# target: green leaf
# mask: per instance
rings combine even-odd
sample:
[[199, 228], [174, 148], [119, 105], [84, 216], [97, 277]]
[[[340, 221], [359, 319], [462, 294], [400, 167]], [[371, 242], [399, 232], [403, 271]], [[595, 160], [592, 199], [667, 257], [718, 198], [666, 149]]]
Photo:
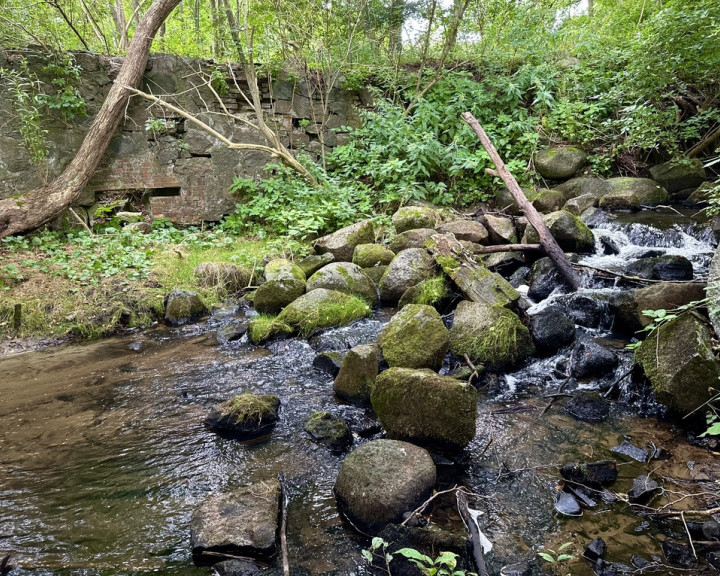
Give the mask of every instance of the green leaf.
[[567, 554], [561, 554], [557, 557], [557, 561], [560, 562], [573, 558], [573, 555]]
[[711, 436], [720, 435], [720, 422], [717, 422], [708, 428], [705, 432], [700, 435], [700, 437]]
[[550, 563], [555, 563], [555, 558], [549, 554], [541, 552], [539, 552], [538, 555], [539, 556], [543, 559]]
[[386, 544], [383, 538], [378, 537], [374, 537], [372, 540], [371, 545], [371, 550], [375, 550], [385, 545]]
[[429, 557], [412, 548], [403, 548], [397, 551], [397, 553], [400, 554], [406, 558], [411, 560], [415, 560], [429, 566], [433, 565], [433, 560]]
[[365, 549], [364, 548], [361, 552], [363, 557], [370, 563], [372, 563], [373, 559], [373, 555], [372, 554], [369, 550]]
[[568, 541], [561, 545], [558, 549], [558, 551], [561, 551], [573, 545], [573, 543], [572, 541]]

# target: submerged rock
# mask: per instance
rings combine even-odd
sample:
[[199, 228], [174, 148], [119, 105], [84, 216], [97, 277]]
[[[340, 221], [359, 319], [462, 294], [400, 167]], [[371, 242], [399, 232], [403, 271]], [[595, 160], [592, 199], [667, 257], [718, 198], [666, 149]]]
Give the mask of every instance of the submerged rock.
[[377, 301], [377, 292], [375, 284], [360, 266], [347, 262], [339, 262], [329, 264], [316, 272], [307, 280], [307, 292], [320, 288], [324, 288], [358, 296], [371, 305], [375, 305]]
[[358, 244], [372, 244], [375, 240], [375, 236], [374, 227], [371, 220], [365, 220], [341, 229], [333, 233], [319, 239], [313, 244], [317, 254], [332, 253], [336, 262], [351, 262], [355, 248]]
[[422, 368], [429, 368], [436, 371], [440, 369], [450, 343], [450, 335], [437, 311], [432, 306], [416, 304], [408, 304], [397, 313], [379, 335], [378, 342], [384, 358], [391, 367]]
[[478, 394], [475, 388], [450, 377], [440, 376], [430, 370], [415, 370], [403, 368], [390, 368], [378, 376], [371, 394], [372, 405], [389, 437], [441, 449], [460, 450], [474, 438]]
[[591, 541], [592, 542], [588, 545], [583, 553], [583, 557], [593, 563], [602, 558], [605, 553], [607, 548], [605, 543], [603, 539], [598, 537]]
[[366, 406], [370, 404], [370, 392], [374, 384], [379, 368], [379, 353], [377, 345], [359, 345], [349, 350], [344, 357], [338, 374], [334, 381], [334, 391], [341, 398], [351, 403]]
[[585, 152], [578, 148], [573, 146], [565, 146], [563, 147], [555, 146], [536, 152], [533, 158], [535, 168], [539, 174], [545, 178], [556, 180], [569, 178], [575, 175], [585, 164], [587, 160], [587, 156]]
[[221, 344], [225, 344], [239, 340], [244, 335], [245, 335], [248, 329], [249, 320], [245, 318], [232, 320], [219, 328], [216, 334], [217, 341]]
[[566, 516], [577, 517], [582, 515], [582, 510], [577, 500], [573, 495], [566, 492], [559, 492], [556, 497], [555, 505], [554, 506], [557, 511]]
[[421, 206], [404, 206], [397, 210], [392, 216], [392, 222], [398, 234], [413, 229], [423, 228], [434, 229], [438, 224], [440, 220], [438, 212], [433, 208]]
[[214, 431], [228, 434], [241, 439], [253, 437], [267, 433], [273, 428], [278, 420], [280, 401], [276, 395], [261, 395], [245, 393], [236, 396], [216, 406], [204, 421], [205, 426]]
[[347, 351], [335, 351], [332, 350], [320, 353], [313, 359], [313, 367], [335, 378], [339, 373], [343, 359]]
[[379, 284], [380, 293], [383, 303], [390, 305], [396, 304], [405, 292], [411, 287], [435, 276], [437, 269], [434, 260], [426, 250], [421, 248], [411, 248], [402, 251], [397, 254], [388, 267]]
[[565, 408], [567, 412], [577, 420], [590, 423], [597, 423], [605, 421], [608, 418], [610, 409], [610, 403], [595, 393], [583, 393], [575, 396], [566, 404]]
[[167, 323], [174, 326], [183, 325], [199, 318], [207, 313], [207, 309], [196, 293], [184, 290], [172, 290], [165, 298], [164, 303], [165, 309], [164, 318]]
[[660, 487], [658, 483], [645, 474], [634, 479], [632, 489], [627, 492], [629, 502], [634, 503], [647, 503], [660, 491]]
[[275, 551], [275, 538], [278, 526], [280, 489], [277, 480], [271, 480], [236, 489], [233, 492], [208, 498], [193, 515], [190, 524], [193, 559], [197, 565], [213, 564], [218, 561], [218, 556], [204, 556], [205, 552], [227, 553], [235, 556], [270, 557]]
[[575, 323], [556, 306], [549, 306], [530, 318], [530, 330], [533, 340], [538, 351], [543, 354], [552, 354], [561, 348], [573, 342], [575, 338]]
[[315, 412], [309, 417], [304, 426], [305, 431], [318, 443], [325, 446], [334, 452], [341, 452], [353, 444], [353, 438], [350, 429], [346, 421], [340, 416], [334, 415], [328, 412]]
[[424, 449], [409, 443], [385, 439], [368, 442], [355, 449], [342, 463], [334, 489], [338, 503], [352, 523], [360, 528], [374, 533], [388, 523], [401, 521], [404, 513], [413, 510], [429, 496], [436, 482], [436, 469], [431, 457]]
[[620, 445], [610, 449], [611, 452], [623, 455], [642, 463], [647, 462], [649, 454], [647, 450], [642, 449], [625, 440]]
[[563, 466], [560, 471], [563, 478], [567, 481], [591, 487], [609, 486], [617, 480], [618, 473], [617, 466], [615, 461], [600, 461], [598, 462], [588, 463], [568, 464]]
[[655, 257], [642, 258], [629, 264], [626, 269], [627, 274], [649, 279], [654, 279], [666, 281], [685, 281], [693, 279], [693, 267], [691, 262], [683, 256], [677, 255], [664, 255]]
[[686, 568], [692, 568], [697, 566], [697, 560], [692, 549], [687, 545], [679, 543], [669, 539], [665, 539], [662, 543], [662, 549], [666, 559], [669, 564]]

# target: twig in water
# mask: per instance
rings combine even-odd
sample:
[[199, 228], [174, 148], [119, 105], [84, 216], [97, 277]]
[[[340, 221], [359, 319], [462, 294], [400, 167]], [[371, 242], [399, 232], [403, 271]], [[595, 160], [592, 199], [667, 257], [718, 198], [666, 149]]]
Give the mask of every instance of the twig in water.
[[684, 512], [681, 511], [680, 516], [686, 531], [688, 538], [693, 554], [693, 555], [697, 560], [697, 555], [689, 529], [684, 517]]
[[463, 354], [464, 358], [469, 368], [473, 371], [468, 380], [469, 385], [473, 385], [473, 382], [479, 380], [479, 375], [477, 367], [473, 363], [469, 358], [468, 354]]
[[612, 383], [608, 390], [601, 394], [606, 399], [614, 389], [616, 385], [629, 376], [633, 370], [632, 366], [630, 369]]
[[422, 512], [433, 500], [442, 495], [457, 491], [462, 488], [455, 485], [453, 488], [438, 492], [435, 493], [429, 498], [414, 510], [411, 513], [408, 517], [404, 519], [401, 525], [405, 526], [411, 519]]
[[567, 372], [567, 376], [557, 389], [556, 393], [552, 395], [549, 402], [541, 412], [541, 416], [545, 414], [552, 406], [557, 397], [561, 396], [564, 388], [571, 378], [572, 376], [572, 369], [575, 351], [574, 348], [571, 353], [569, 358]]
[[281, 519], [280, 538], [283, 572], [283, 576], [289, 576], [290, 572], [287, 548], [287, 514], [288, 498], [285, 483], [284, 474], [282, 473], [277, 475], [280, 488]]

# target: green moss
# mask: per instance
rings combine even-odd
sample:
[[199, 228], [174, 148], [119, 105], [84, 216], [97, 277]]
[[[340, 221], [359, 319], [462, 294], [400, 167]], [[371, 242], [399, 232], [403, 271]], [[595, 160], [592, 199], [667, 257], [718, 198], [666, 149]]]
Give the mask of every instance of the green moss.
[[270, 421], [277, 417], [277, 411], [280, 404], [279, 398], [275, 395], [260, 395], [248, 393], [244, 393], [231, 398], [224, 407], [237, 424], [252, 422]]
[[286, 307], [280, 314], [277, 319], [287, 325], [291, 326], [304, 337], [317, 328], [346, 325], [353, 321], [371, 315], [371, 310], [367, 303], [358, 297], [332, 290], [318, 289], [309, 292]]
[[353, 258], [353, 263], [363, 268], [370, 268], [379, 265], [389, 264], [394, 256], [394, 252], [383, 246], [375, 244], [362, 244], [355, 247]]
[[265, 279], [268, 281], [276, 279], [281, 279], [289, 275], [296, 279], [304, 282], [306, 279], [305, 274], [301, 268], [296, 264], [286, 259], [275, 259], [267, 263], [264, 270]]
[[449, 290], [445, 275], [439, 275], [430, 279], [423, 281], [406, 291], [401, 298], [398, 305], [401, 309], [408, 304], [419, 304], [432, 306], [436, 306], [445, 300], [448, 296]]
[[436, 261], [446, 273], [450, 274], [454, 271], [458, 269], [460, 265], [458, 260], [449, 256], [436, 255], [435, 258]]
[[294, 330], [286, 324], [278, 320], [276, 316], [266, 315], [261, 314], [254, 318], [248, 325], [248, 337], [253, 344], [258, 344], [266, 341], [274, 336], [281, 335], [290, 335]]

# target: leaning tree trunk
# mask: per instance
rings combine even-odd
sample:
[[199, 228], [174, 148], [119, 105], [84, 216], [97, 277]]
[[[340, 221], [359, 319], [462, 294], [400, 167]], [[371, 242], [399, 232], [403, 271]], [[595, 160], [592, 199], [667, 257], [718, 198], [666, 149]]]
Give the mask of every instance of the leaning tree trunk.
[[0, 238], [33, 230], [51, 221], [72, 204], [86, 186], [94, 173], [113, 135], [123, 118], [130, 92], [126, 87], [137, 87], [144, 74], [154, 36], [165, 20], [181, 0], [155, 0], [143, 17], [136, 29], [118, 76], [73, 160], [56, 179], [42, 187], [28, 192], [17, 198], [0, 200]]

